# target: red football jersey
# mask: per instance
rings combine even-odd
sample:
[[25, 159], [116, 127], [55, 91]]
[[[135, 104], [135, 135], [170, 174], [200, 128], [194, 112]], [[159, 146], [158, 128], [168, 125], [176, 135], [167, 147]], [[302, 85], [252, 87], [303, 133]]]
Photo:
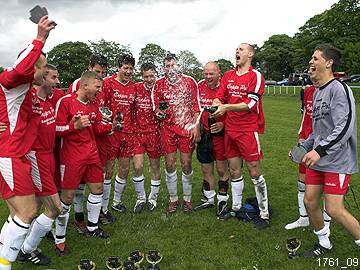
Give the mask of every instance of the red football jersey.
[[135, 84], [131, 81], [128, 81], [125, 85], [116, 79], [116, 73], [112, 76], [104, 79], [103, 89], [102, 90], [104, 97], [105, 102], [104, 103], [105, 106], [109, 107], [113, 114], [113, 119], [120, 111], [123, 115], [123, 127], [121, 132], [129, 133], [133, 133], [134, 104], [136, 92]]
[[153, 89], [147, 89], [143, 81], [135, 84], [137, 92], [136, 91], [135, 106], [135, 114], [134, 112], [135, 117], [134, 122], [135, 122], [134, 129], [137, 133], [148, 133], [155, 132], [159, 127], [159, 122], [156, 117], [153, 107], [151, 97]]
[[33, 96], [31, 91], [34, 72], [34, 66], [40, 55], [44, 44], [38, 40], [34, 40], [20, 55], [16, 61], [14, 66], [3, 71], [0, 75], [0, 122], [5, 123], [8, 127], [5, 131], [0, 134], [0, 157], [21, 157], [28, 153], [36, 137], [36, 129], [30, 127], [33, 116], [33, 106], [37, 107], [33, 102]]
[[311, 134], [312, 130], [312, 121], [313, 101], [313, 95], [315, 90], [316, 90], [315, 86], [312, 85], [304, 90], [304, 108], [303, 115], [299, 131], [299, 139], [307, 139], [310, 134]]
[[[95, 134], [101, 134], [110, 132], [112, 128], [112, 123], [105, 123], [101, 121], [102, 118], [97, 106], [90, 102], [85, 103], [77, 99], [76, 93], [69, 95], [67, 95], [60, 99], [57, 105], [56, 112], [56, 135], [63, 137], [63, 143], [60, 154], [62, 160], [68, 156], [74, 156], [83, 157], [85, 161], [89, 155], [97, 154], [98, 151], [95, 139]], [[82, 116], [87, 114], [90, 118], [91, 126], [78, 130], [74, 129], [74, 123], [73, 118], [76, 116]]]
[[165, 101], [168, 105], [168, 109], [166, 111], [166, 118], [161, 122], [164, 124], [177, 126], [183, 129], [186, 129], [190, 127], [190, 125], [195, 123], [194, 114], [199, 112], [200, 110], [198, 91], [197, 85], [195, 81], [191, 76], [181, 75], [180, 79], [174, 83], [169, 82], [166, 77], [162, 77], [156, 82], [153, 94], [153, 99], [154, 109], [158, 108], [161, 101]]
[[53, 91], [52, 95], [49, 95], [47, 98], [50, 102], [52, 104], [53, 108], [56, 108], [56, 105], [59, 99], [63, 97], [66, 94], [63, 91], [57, 88], [54, 88]]
[[[199, 94], [199, 99], [201, 108], [212, 106], [213, 101], [216, 97], [216, 94], [219, 89], [220, 85], [220, 83], [217, 87], [213, 88], [210, 88], [205, 80], [201, 80], [198, 84]], [[203, 111], [201, 118], [201, 122], [203, 126], [205, 131], [209, 131], [208, 120], [209, 116], [209, 112]], [[225, 118], [225, 116], [221, 116], [221, 117], [216, 118], [216, 122], [224, 122]]]
[[40, 152], [45, 152], [52, 153], [55, 145], [55, 132], [56, 128], [55, 119], [55, 112], [54, 108], [48, 99], [44, 99], [38, 96], [40, 103], [41, 112], [40, 119], [37, 136], [35, 141], [31, 148], [33, 150]]
[[66, 93], [66, 94], [70, 94], [76, 92], [80, 87], [80, 79], [82, 78], [79, 78], [75, 80], [69, 87]]
[[248, 71], [242, 75], [238, 75], [236, 70], [226, 71], [221, 81], [221, 85], [216, 97], [223, 103], [234, 104], [238, 104], [243, 102], [247, 104], [250, 110], [249, 111], [235, 112], [233, 111], [227, 112], [225, 123], [227, 131], [231, 131], [238, 132], [236, 131], [256, 132], [263, 133], [264, 129], [264, 117], [262, 107], [262, 97], [264, 90], [265, 81], [261, 73], [251, 67], [250, 67]]

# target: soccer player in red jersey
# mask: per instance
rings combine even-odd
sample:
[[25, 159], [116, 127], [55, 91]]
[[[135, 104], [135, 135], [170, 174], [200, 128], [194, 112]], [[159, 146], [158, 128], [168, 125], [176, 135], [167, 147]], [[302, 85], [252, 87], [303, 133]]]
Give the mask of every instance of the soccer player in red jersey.
[[254, 50], [252, 46], [246, 43], [241, 43], [236, 50], [236, 68], [225, 73], [221, 81], [221, 85], [213, 104], [219, 107], [213, 115], [214, 117], [223, 116], [226, 112], [225, 129], [225, 149], [230, 168], [233, 204], [232, 210], [225, 214], [223, 218], [236, 216], [242, 205], [242, 196], [244, 184], [241, 168], [242, 160], [245, 160], [250, 176], [255, 187], [256, 196], [259, 204], [260, 216], [254, 221], [257, 228], [261, 229], [269, 226], [269, 218], [267, 188], [265, 180], [261, 172], [260, 165], [260, 160], [262, 156], [258, 134], [263, 132], [264, 128], [264, 120], [262, 108], [262, 95], [264, 91], [264, 79], [261, 73], [254, 69], [251, 64], [254, 54]]
[[[170, 197], [166, 213], [173, 213], [177, 210], [179, 203], [177, 192], [176, 153], [179, 148], [182, 172], [183, 196], [184, 200], [183, 204], [185, 213], [192, 212], [192, 207], [191, 198], [192, 188], [193, 172], [191, 163], [192, 153], [194, 149], [194, 136], [195, 132], [194, 128], [200, 109], [199, 110], [198, 90], [197, 85], [194, 79], [181, 73], [175, 54], [168, 54], [164, 60], [164, 66], [165, 76], [156, 81], [153, 98], [154, 107], [161, 122], [160, 126], [162, 151], [165, 156], [166, 178], [166, 182]], [[159, 105], [164, 103], [166, 109]]]
[[0, 74], [0, 122], [5, 124], [8, 128], [0, 134], [0, 186], [2, 198], [6, 201], [10, 211], [10, 216], [7, 223], [2, 231], [2, 240], [0, 262], [0, 269], [11, 269], [22, 245], [31, 223], [37, 212], [37, 208], [31, 174], [31, 165], [29, 160], [25, 156], [29, 151], [37, 135], [36, 126], [32, 126], [32, 118], [41, 119], [32, 112], [38, 109], [37, 104], [32, 102], [32, 84], [41, 84], [45, 70], [46, 59], [41, 51], [46, 41], [51, 30], [55, 27], [46, 15], [39, 20], [37, 37], [19, 56], [13, 67], [7, 69]]
[[[312, 131], [312, 127], [313, 95], [316, 88], [312, 85], [305, 89], [303, 97], [303, 115], [299, 131], [299, 138], [298, 143], [303, 143], [308, 137]], [[305, 227], [309, 225], [309, 220], [308, 216], [307, 211], [304, 204], [305, 182], [306, 169], [304, 164], [299, 164], [298, 195], [298, 200], [299, 218], [295, 221], [286, 225], [284, 228], [288, 230], [300, 227]], [[324, 209], [323, 213], [325, 225], [330, 226], [331, 217], [327, 213], [325, 207], [325, 200], [324, 203]]]
[[[212, 118], [209, 112], [203, 111], [202, 113], [200, 126], [196, 126], [202, 130], [201, 139], [197, 145], [197, 158], [201, 164], [202, 173], [204, 178], [202, 190], [205, 198], [201, 204], [194, 208], [195, 211], [215, 206], [215, 193], [214, 161], [216, 161], [216, 170], [219, 177], [219, 192], [217, 196], [218, 200], [218, 215], [221, 215], [226, 208], [228, 196], [227, 192], [228, 188], [228, 164], [225, 156], [224, 145], [224, 123], [225, 117]], [[200, 104], [202, 108], [211, 106], [218, 90], [220, 86], [220, 70], [218, 65], [214, 62], [209, 62], [204, 67], [204, 79], [198, 83]]]
[[83, 178], [89, 188], [90, 192], [87, 203], [88, 216], [87, 231], [87, 235], [103, 238], [109, 237], [109, 235], [97, 226], [101, 207], [103, 192], [103, 174], [95, 138], [95, 134], [108, 133], [112, 131], [112, 124], [110, 119], [104, 119], [99, 111], [98, 107], [92, 103], [102, 86], [102, 78], [96, 73], [92, 71], [85, 71], [81, 77], [81, 84], [79, 90], [75, 93], [65, 96], [59, 100], [56, 110], [56, 131], [59, 136], [63, 137], [63, 143], [60, 152], [60, 157], [61, 183], [62, 189], [61, 196], [62, 212], [56, 220], [56, 237], [55, 241], [57, 255], [63, 255], [66, 253], [65, 246], [65, 237], [70, 208], [76, 190]]
[[60, 213], [62, 209], [60, 200], [54, 180], [55, 168], [55, 160], [53, 151], [55, 144], [55, 132], [56, 128], [55, 119], [55, 110], [48, 98], [53, 92], [53, 84], [56, 79], [50, 76], [48, 67], [42, 85], [34, 86], [35, 90], [33, 97], [39, 104], [40, 113], [41, 112], [37, 138], [31, 148], [31, 150], [26, 156], [31, 161], [32, 169], [32, 177], [35, 188], [35, 195], [39, 198], [45, 209], [41, 215], [37, 217], [26, 238], [20, 252], [18, 260], [23, 261], [28, 261], [37, 265], [46, 265], [50, 263], [50, 258], [43, 255], [41, 251], [37, 247], [41, 240], [50, 230], [55, 219]]
[[[118, 159], [118, 173], [115, 180], [114, 195], [112, 207], [113, 210], [124, 213], [126, 212], [126, 208], [122, 201], [122, 195], [125, 189], [130, 165], [130, 159], [133, 155], [133, 123], [134, 105], [136, 90], [135, 84], [131, 80], [135, 64], [135, 60], [131, 55], [123, 54], [118, 58], [118, 73], [110, 77], [105, 78], [103, 90], [106, 95], [105, 103], [110, 109], [114, 118], [117, 122], [121, 122], [121, 126], [115, 129], [113, 135], [109, 136], [109, 145], [108, 149], [109, 155], [109, 161], [107, 165], [108, 170], [105, 177], [104, 186], [108, 186], [110, 194], [111, 178], [113, 174], [114, 159]], [[141, 181], [140, 183], [135, 183], [135, 187], [137, 184], [141, 185]]]
[[134, 155], [133, 160], [134, 172], [133, 179], [136, 189], [138, 198], [134, 208], [134, 212], [138, 213], [142, 211], [146, 202], [146, 196], [144, 188], [144, 177], [143, 173], [144, 161], [144, 156], [145, 152], [148, 153], [151, 177], [151, 190], [148, 199], [147, 205], [150, 211], [154, 210], [157, 205], [157, 200], [160, 187], [160, 162], [161, 152], [160, 145], [159, 122], [153, 109], [151, 97], [156, 81], [156, 67], [152, 64], [146, 63], [141, 66], [141, 71], [143, 82], [136, 83], [136, 89], [135, 108], [134, 112], [135, 118], [134, 132], [135, 136], [134, 143]]

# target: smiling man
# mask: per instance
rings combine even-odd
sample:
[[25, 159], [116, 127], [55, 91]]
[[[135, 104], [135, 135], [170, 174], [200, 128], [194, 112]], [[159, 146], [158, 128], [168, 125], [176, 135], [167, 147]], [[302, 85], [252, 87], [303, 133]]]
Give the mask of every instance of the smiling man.
[[344, 207], [343, 200], [350, 181], [350, 175], [358, 172], [357, 139], [355, 101], [351, 89], [345, 84], [335, 79], [333, 74], [340, 61], [341, 55], [338, 49], [326, 44], [318, 46], [315, 50], [309, 63], [310, 67], [310, 77], [316, 89], [313, 98], [312, 126], [313, 130], [309, 137], [302, 145], [308, 152], [302, 160], [307, 168], [305, 181], [306, 185], [304, 202], [309, 215], [310, 221], [319, 240], [312, 249], [304, 253], [304, 257], [315, 257], [330, 251], [332, 247], [329, 237], [330, 229], [324, 223], [322, 212], [320, 208], [320, 198], [324, 192], [327, 211], [330, 216], [344, 226], [355, 239], [355, 243], [360, 246], [360, 224]]

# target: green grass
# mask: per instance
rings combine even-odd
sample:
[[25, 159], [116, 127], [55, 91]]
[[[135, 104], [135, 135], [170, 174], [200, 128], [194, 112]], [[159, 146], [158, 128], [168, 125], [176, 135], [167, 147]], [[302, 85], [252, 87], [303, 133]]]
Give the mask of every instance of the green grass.
[[[29, 264], [15, 264], [13, 269], [76, 269], [79, 259], [84, 257], [91, 258], [97, 265], [96, 269], [105, 269], [105, 259], [111, 255], [118, 255], [123, 261], [133, 249], [139, 249], [145, 251], [151, 249], [158, 249], [164, 256], [163, 260], [160, 265], [161, 269], [178, 270], [210, 270], [220, 269], [229, 270], [282, 269], [297, 269], [302, 270], [315, 269], [338, 269], [346, 263], [346, 258], [357, 258], [360, 247], [356, 247], [351, 236], [339, 225], [332, 221], [331, 226], [331, 238], [334, 245], [333, 252], [328, 256], [339, 260], [339, 268], [319, 266], [317, 261], [300, 259], [288, 260], [285, 245], [286, 239], [291, 236], [297, 236], [302, 242], [301, 251], [310, 248], [317, 240], [310, 227], [289, 232], [284, 229], [284, 225], [298, 217], [297, 206], [297, 166], [287, 159], [288, 150], [296, 141], [300, 118], [299, 96], [279, 96], [265, 95], [264, 100], [264, 107], [266, 119], [266, 133], [260, 137], [265, 157], [262, 161], [262, 169], [268, 185], [270, 203], [274, 211], [271, 221], [271, 227], [263, 231], [256, 230], [251, 223], [245, 223], [233, 220], [223, 222], [216, 219], [215, 214], [215, 209], [206, 210], [188, 215], [180, 211], [168, 218], [164, 213], [167, 197], [166, 187], [163, 173], [161, 191], [158, 208], [153, 214], [146, 211], [140, 215], [128, 214], [124, 215], [116, 214], [118, 220], [115, 224], [104, 227], [113, 236], [108, 240], [86, 238], [77, 234], [71, 222], [73, 218], [71, 214], [68, 232], [67, 242], [71, 250], [71, 256], [64, 258], [55, 257], [53, 246], [48, 240], [42, 240], [41, 247], [44, 253], [52, 257], [52, 264], [48, 267], [34, 267]], [[200, 191], [202, 180], [199, 164], [193, 159], [194, 175], [193, 200], [195, 205], [200, 199]], [[134, 190], [130, 180], [125, 193], [124, 201], [129, 208], [133, 206], [135, 198]], [[254, 195], [253, 185], [245, 171], [245, 183], [244, 198]], [[349, 210], [359, 219], [359, 210], [355, 206], [352, 196], [348, 195], [347, 199], [351, 206]], [[359, 175], [354, 175], [351, 183], [355, 193], [359, 194]], [[5, 205], [2, 201], [0, 205], [1, 212], [0, 217], [5, 220], [7, 213]], [[147, 191], [149, 191], [149, 175], [146, 168]], [[181, 193], [181, 182], [179, 181], [179, 196]]]

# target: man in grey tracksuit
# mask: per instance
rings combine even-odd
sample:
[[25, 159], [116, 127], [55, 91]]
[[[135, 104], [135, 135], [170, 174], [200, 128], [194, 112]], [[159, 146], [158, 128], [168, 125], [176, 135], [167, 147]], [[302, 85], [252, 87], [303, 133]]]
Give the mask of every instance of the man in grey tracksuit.
[[352, 91], [346, 84], [335, 79], [333, 73], [340, 60], [340, 52], [335, 48], [329, 45], [320, 45], [315, 50], [309, 63], [310, 67], [310, 77], [316, 88], [313, 98], [312, 132], [309, 137], [302, 145], [308, 151], [302, 160], [307, 168], [306, 173], [306, 188], [304, 201], [311, 223], [315, 228], [314, 232], [318, 237], [319, 243], [315, 244], [314, 248], [304, 253], [304, 257], [315, 257], [331, 250], [332, 245], [329, 239], [330, 229], [324, 225], [323, 216], [320, 206], [320, 198], [324, 192], [327, 211], [329, 215], [345, 227], [355, 239], [355, 243], [360, 246], [360, 226], [358, 221], [344, 208], [343, 199], [348, 187], [351, 174], [358, 173], [356, 118], [355, 103]]

